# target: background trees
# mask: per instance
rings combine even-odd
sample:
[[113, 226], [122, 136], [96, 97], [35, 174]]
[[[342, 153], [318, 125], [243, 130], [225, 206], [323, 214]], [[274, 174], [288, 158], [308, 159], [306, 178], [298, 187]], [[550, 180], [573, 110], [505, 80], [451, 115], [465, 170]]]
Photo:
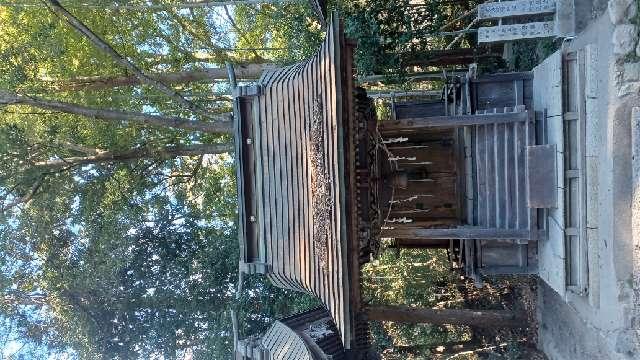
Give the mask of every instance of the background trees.
[[[270, 50], [290, 46], [316, 48], [286, 34], [271, 20], [254, 24], [252, 19], [276, 16], [305, 20], [311, 13], [301, 4], [284, 5], [282, 11], [270, 4], [251, 6], [237, 13], [234, 8], [214, 7], [179, 8], [167, 6], [171, 1], [155, 1], [145, 9], [146, 1], [127, 1], [129, 8], [73, 6], [74, 1], [65, 1], [68, 12], [113, 49], [122, 59], [106, 53], [69, 25], [63, 13], [51, 11], [40, 2], [21, 4], [37, 6], [0, 6], [0, 222], [2, 319], [13, 325], [5, 335], [20, 352], [32, 351], [65, 353], [88, 359], [174, 358], [192, 354], [199, 358], [226, 358], [231, 349], [229, 310], [236, 302], [234, 290], [237, 280], [237, 253], [235, 179], [227, 113], [231, 110], [224, 61], [235, 62], [239, 79], [254, 79], [273, 63], [297, 60], [285, 50]], [[306, 302], [298, 296], [274, 288], [257, 278], [246, 283], [247, 295], [239, 300], [247, 332], [259, 331], [275, 316], [283, 316]], [[291, 24], [290, 30], [303, 34], [306, 25]], [[319, 26], [306, 37], [320, 40]], [[300, 49], [298, 56], [309, 54]]]

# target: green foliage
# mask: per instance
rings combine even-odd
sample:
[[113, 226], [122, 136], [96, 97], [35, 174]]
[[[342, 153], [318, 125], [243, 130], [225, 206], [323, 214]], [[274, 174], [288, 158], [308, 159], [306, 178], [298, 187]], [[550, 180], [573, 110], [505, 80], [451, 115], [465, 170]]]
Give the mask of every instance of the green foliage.
[[[0, 213], [0, 317], [15, 325], [12, 332], [28, 350], [57, 353], [70, 353], [82, 359], [176, 358], [189, 352], [199, 359], [227, 359], [232, 349], [229, 309], [240, 306], [244, 335], [262, 331], [273, 319], [317, 305], [314, 299], [272, 287], [264, 278], [248, 278], [245, 295], [237, 302], [234, 292], [238, 274], [237, 210], [234, 159], [226, 155], [149, 159], [102, 163], [49, 170], [36, 167], [37, 162], [87, 155], [86, 151], [112, 151], [230, 141], [230, 136], [134, 126], [127, 123], [105, 123], [72, 115], [15, 106], [0, 106], [0, 199], [3, 205], [30, 195], [32, 189], [37, 189], [29, 201]], [[152, 11], [106, 10], [72, 7], [71, 11], [123, 55], [148, 72], [181, 71], [223, 66], [225, 61], [297, 61], [315, 51], [323, 33], [309, 18], [310, 11], [299, 4], [283, 6], [241, 7], [227, 17], [210, 8]], [[98, 91], [55, 91], [67, 79], [128, 74], [61, 20], [41, 7], [0, 7], [0, 89], [102, 108], [193, 117], [162, 94], [146, 86], [122, 87]], [[230, 111], [228, 102], [213, 101], [207, 94], [227, 88], [225, 84], [193, 83], [175, 87], [209, 112]], [[229, 51], [237, 47], [282, 47], [292, 51]], [[234, 37], [232, 22], [244, 36]], [[126, 4], [147, 4], [141, 0]]]
[[[440, 32], [440, 28], [466, 11], [474, 7], [477, 2], [473, 0], [458, 2], [452, 2], [432, 1], [416, 4], [408, 0], [392, 2], [381, 0], [370, 0], [368, 1], [354, 1], [344, 5], [346, 35], [358, 41], [358, 46], [355, 56], [356, 65], [359, 75], [386, 74], [393, 76], [402, 76], [405, 70], [405, 62], [410, 59], [423, 58], [426, 51], [434, 49], [443, 49], [454, 37], [445, 38], [435, 35]], [[458, 42], [458, 47], [465, 42]]]
[[560, 43], [554, 40], [544, 38], [546, 39], [523, 39], [512, 42], [513, 51], [513, 55], [509, 60], [508, 66], [510, 71], [530, 71], [537, 65], [550, 55], [559, 49]]
[[[462, 298], [455, 285], [456, 281], [454, 274], [450, 270], [446, 252], [439, 250], [403, 249], [398, 252], [388, 250], [382, 253], [380, 257], [363, 268], [363, 294], [369, 303], [391, 305], [396, 304], [432, 308], [443, 307], [462, 307]], [[468, 329], [464, 327], [386, 323], [372, 324], [372, 331], [375, 344], [380, 350], [391, 349], [400, 345], [438, 345], [446, 342], [464, 340], [469, 336]]]
[[278, 63], [283, 64], [289, 64], [305, 60], [315, 54], [324, 37], [324, 31], [320, 28], [320, 24], [315, 20], [311, 10], [306, 4], [298, 3], [287, 3], [283, 4], [265, 4], [254, 6], [243, 5], [235, 8], [235, 21], [242, 34], [238, 40], [237, 46], [241, 48], [267, 48], [276, 50], [264, 51], [257, 51], [257, 53], [264, 56], [268, 55]]

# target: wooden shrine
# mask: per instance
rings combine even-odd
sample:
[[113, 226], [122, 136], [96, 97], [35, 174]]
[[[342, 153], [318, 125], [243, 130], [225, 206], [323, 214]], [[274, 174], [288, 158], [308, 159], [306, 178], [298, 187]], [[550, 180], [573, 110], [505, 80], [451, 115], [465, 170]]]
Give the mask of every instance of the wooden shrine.
[[[368, 310], [360, 296], [360, 268], [380, 251], [384, 243], [394, 247], [448, 249], [454, 267], [481, 284], [483, 275], [537, 273], [537, 242], [547, 237], [545, 208], [557, 207], [555, 173], [556, 147], [545, 143], [545, 131], [533, 107], [532, 72], [476, 76], [473, 68], [462, 76], [447, 77], [443, 99], [436, 101], [394, 103], [391, 121], [377, 121], [372, 100], [354, 82], [352, 58], [355, 44], [344, 37], [342, 25], [335, 15], [328, 23], [326, 38], [316, 56], [304, 62], [264, 73], [255, 85], [237, 87], [234, 92], [239, 210], [240, 270], [244, 274], [264, 274], [278, 287], [307, 292], [322, 300], [325, 323], [341, 344], [333, 355], [301, 330], [318, 320], [311, 315], [281, 321], [261, 337], [237, 344], [236, 359], [304, 359], [365, 359], [371, 357], [367, 320]], [[294, 344], [299, 357], [272, 347], [284, 343]], [[375, 312], [375, 320], [385, 320], [384, 312]]]

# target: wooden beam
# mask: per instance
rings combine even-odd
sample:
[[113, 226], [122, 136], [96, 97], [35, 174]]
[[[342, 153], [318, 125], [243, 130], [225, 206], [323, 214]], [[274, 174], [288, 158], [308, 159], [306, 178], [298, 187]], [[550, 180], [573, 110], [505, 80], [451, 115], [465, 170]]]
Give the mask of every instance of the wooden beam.
[[523, 112], [505, 113], [497, 113], [477, 115], [461, 115], [439, 116], [416, 118], [409, 118], [392, 121], [385, 121], [381, 123], [380, 128], [381, 133], [411, 132], [413, 131], [435, 127], [458, 127], [474, 125], [479, 125], [496, 124], [518, 122], [523, 122], [528, 120], [528, 111]]
[[450, 244], [450, 239], [397, 239], [387, 247], [392, 248], [413, 248], [417, 249], [422, 248], [435, 248], [448, 249]]
[[515, 312], [504, 310], [482, 310], [460, 309], [435, 309], [404, 306], [370, 306], [364, 309], [367, 320], [386, 321], [417, 324], [425, 323], [441, 325], [464, 325], [482, 327], [509, 327], [513, 328], [524, 327], [528, 324]]
[[513, 240], [524, 239], [528, 240], [537, 237], [535, 232], [530, 230], [488, 228], [478, 227], [464, 227], [448, 229], [436, 229], [414, 228], [405, 227], [391, 230], [385, 233], [386, 237], [413, 239], [423, 239], [423, 240], [438, 239], [509, 239]]

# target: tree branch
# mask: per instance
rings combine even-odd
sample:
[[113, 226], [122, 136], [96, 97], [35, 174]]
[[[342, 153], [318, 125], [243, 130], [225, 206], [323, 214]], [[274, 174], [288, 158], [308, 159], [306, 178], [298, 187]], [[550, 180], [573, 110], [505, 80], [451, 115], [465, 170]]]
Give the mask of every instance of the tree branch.
[[93, 32], [83, 23], [66, 10], [57, 0], [43, 0], [49, 4], [51, 10], [57, 15], [63, 18], [77, 31], [88, 39], [95, 46], [106, 54], [110, 56], [114, 61], [122, 66], [132, 73], [144, 84], [155, 88], [194, 113], [199, 114], [207, 118], [208, 116], [205, 111], [186, 99], [176, 91], [161, 82], [154, 79], [146, 74], [132, 62], [120, 54], [110, 45]]
[[85, 146], [84, 145], [76, 144], [68, 142], [58, 142], [57, 144], [66, 149], [69, 150], [82, 153], [89, 155], [94, 155], [105, 152], [105, 150], [98, 149]]
[[43, 161], [34, 163], [34, 167], [53, 169], [68, 166], [74, 166], [107, 162], [127, 161], [147, 158], [160, 159], [168, 159], [183, 156], [195, 156], [207, 154], [215, 154], [232, 152], [234, 148], [233, 144], [229, 143], [224, 143], [220, 144], [195, 144], [183, 146], [169, 146], [158, 148], [137, 148], [119, 152], [105, 151], [92, 156], [78, 157], [72, 157]]
[[[240, 29], [237, 25], [229, 11], [228, 6], [224, 5], [226, 6], [223, 7], [227, 18], [232, 27], [235, 29], [237, 34], [244, 40], [248, 42], [244, 33]], [[255, 57], [258, 59], [262, 58], [261, 57], [255, 50], [253, 52]]]
[[152, 115], [143, 113], [120, 111], [94, 108], [76, 104], [47, 100], [39, 98], [10, 93], [0, 90], [0, 105], [20, 104], [27, 105], [43, 109], [58, 111], [71, 114], [79, 115], [91, 118], [113, 122], [128, 121], [142, 125], [165, 128], [171, 128], [205, 132], [208, 133], [231, 133], [233, 128], [230, 114], [226, 114], [210, 115], [209, 118], [217, 121], [209, 122], [195, 121], [175, 116]]
[[[45, 82], [53, 89], [61, 91], [94, 90], [106, 89], [123, 86], [132, 86], [141, 84], [140, 78], [133, 76], [92, 76], [90, 77], [79, 77], [66, 80], [54, 79], [41, 79]], [[226, 68], [210, 68], [201, 70], [187, 71], [149, 75], [151, 77], [165, 84], [180, 84], [205, 81], [220, 80], [225, 80], [228, 78]], [[264, 64], [258, 64], [234, 65], [237, 77], [243, 79], [256, 79], [260, 77], [263, 71], [276, 68], [274, 64], [266, 63]]]
[[4, 212], [9, 210], [21, 204], [28, 204], [33, 198], [42, 185], [45, 176], [43, 175], [34, 183], [28, 193], [21, 197], [16, 198], [16, 199], [8, 204], [2, 206], [1, 211]]

